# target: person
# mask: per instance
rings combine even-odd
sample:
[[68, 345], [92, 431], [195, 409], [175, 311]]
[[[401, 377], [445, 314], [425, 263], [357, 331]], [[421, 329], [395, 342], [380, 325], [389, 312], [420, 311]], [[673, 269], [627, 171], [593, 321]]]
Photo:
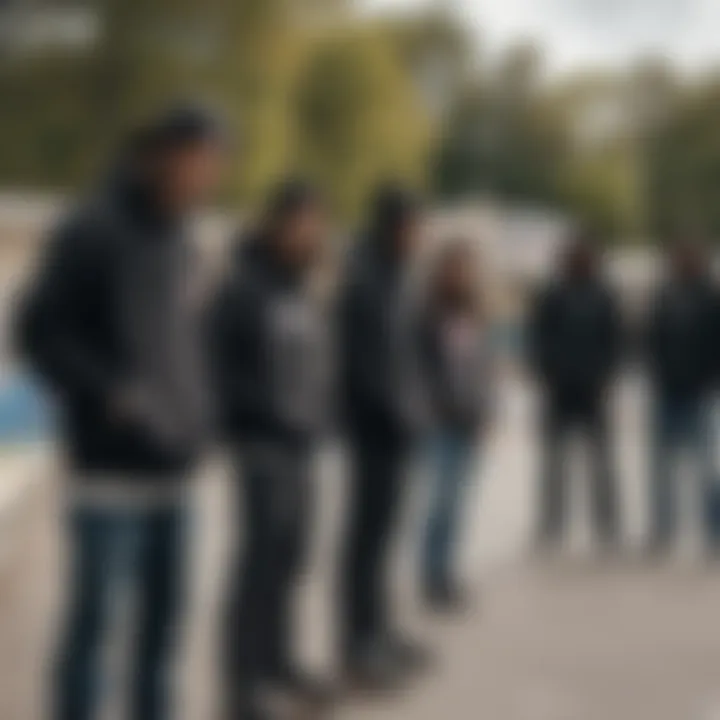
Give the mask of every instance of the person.
[[270, 695], [279, 691], [301, 704], [323, 705], [330, 700], [325, 687], [296, 665], [292, 645], [296, 635], [292, 620], [294, 592], [299, 581], [309, 531], [312, 506], [311, 464], [314, 446], [323, 427], [327, 376], [327, 338], [322, 314], [308, 287], [326, 235], [327, 217], [319, 193], [304, 180], [287, 180], [273, 194], [260, 227], [241, 239], [229, 279], [218, 295], [213, 314], [213, 363], [224, 435], [243, 475], [238, 484], [244, 510], [245, 546], [234, 559], [223, 640], [227, 715], [233, 719], [270, 717]]
[[620, 360], [623, 334], [618, 304], [611, 288], [600, 273], [598, 249], [596, 239], [581, 230], [572, 240], [565, 253], [560, 276], [543, 288], [531, 312], [528, 340], [531, 367], [542, 386], [542, 424], [543, 458], [541, 484], [541, 512], [538, 542], [540, 549], [550, 549], [561, 541], [565, 516], [566, 490], [563, 444], [572, 429], [581, 430], [589, 442], [592, 471], [592, 504], [595, 528], [603, 545], [608, 549], [617, 542], [618, 522], [617, 493], [612, 461], [607, 400]]
[[423, 364], [431, 392], [433, 427], [430, 443], [430, 461], [432, 469], [430, 508], [423, 546], [421, 568], [424, 596], [429, 606], [438, 610], [461, 609], [466, 599], [456, 574], [454, 552], [460, 531], [461, 515], [474, 467], [473, 461], [480, 436], [489, 421], [492, 365], [488, 334], [479, 293], [478, 260], [472, 246], [464, 240], [456, 240], [443, 246], [431, 272], [430, 286], [421, 329]]
[[65, 218], [54, 233], [26, 297], [18, 324], [19, 345], [30, 365], [47, 384], [57, 402], [62, 443], [69, 464], [68, 529], [71, 590], [66, 621], [56, 661], [57, 671], [52, 714], [58, 720], [90, 720], [101, 716], [104, 646], [109, 636], [116, 595], [129, 580], [137, 592], [137, 613], [128, 632], [136, 638], [131, 671], [130, 716], [139, 720], [163, 720], [171, 714], [170, 665], [183, 605], [187, 487], [212, 417], [204, 372], [200, 301], [192, 284], [197, 270], [196, 254], [184, 229], [186, 217], [215, 188], [221, 166], [221, 131], [217, 120], [203, 108], [189, 105], [172, 108], [133, 134], [113, 175]]
[[340, 600], [340, 638], [344, 669], [350, 684], [365, 689], [387, 689], [395, 686], [428, 660], [424, 648], [400, 634], [391, 618], [388, 562], [391, 536], [398, 521], [406, 466], [424, 410], [415, 306], [408, 275], [419, 240], [420, 205], [414, 196], [398, 186], [385, 186], [376, 193], [367, 234], [351, 252], [338, 300], [338, 392], [347, 445], [350, 477], [349, 519], [342, 561]]
[[685, 449], [690, 453], [698, 471], [705, 515], [704, 528], [707, 541], [711, 547], [717, 543], [712, 515], [715, 502], [713, 490], [715, 483], [710, 435], [708, 402], [717, 380], [719, 313], [718, 294], [709, 273], [707, 256], [702, 245], [683, 238], [671, 245], [668, 254], [668, 273], [656, 291], [652, 302], [646, 329], [646, 359], [651, 388], [651, 463], [650, 492], [651, 526], [649, 549], [652, 554], [661, 554], [668, 550], [676, 529], [675, 506], [673, 491], [673, 467], [679, 451]]

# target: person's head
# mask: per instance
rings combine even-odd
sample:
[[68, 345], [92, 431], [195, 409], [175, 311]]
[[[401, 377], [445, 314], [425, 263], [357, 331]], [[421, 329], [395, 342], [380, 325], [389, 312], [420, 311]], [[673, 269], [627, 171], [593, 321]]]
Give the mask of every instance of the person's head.
[[563, 262], [563, 268], [566, 278], [580, 281], [592, 279], [597, 274], [600, 258], [600, 245], [596, 236], [588, 231], [580, 230], [573, 235], [565, 252]]
[[371, 210], [371, 230], [378, 241], [395, 257], [402, 260], [412, 257], [418, 246], [421, 221], [421, 204], [419, 198], [406, 189], [396, 185], [388, 184], [379, 188], [375, 194]]
[[702, 242], [690, 237], [679, 237], [669, 242], [668, 259], [672, 275], [680, 279], [691, 280], [700, 277], [706, 273], [708, 260], [706, 250]]
[[224, 139], [220, 121], [207, 110], [199, 106], [187, 105], [171, 108], [134, 133], [131, 138], [130, 159], [133, 168], [151, 186], [159, 202], [171, 213], [182, 213], [207, 200], [219, 181], [222, 164]]
[[474, 313], [479, 311], [480, 297], [479, 259], [476, 251], [471, 242], [465, 239], [458, 238], [445, 243], [440, 249], [434, 262], [431, 274], [432, 291], [435, 302], [450, 308]]
[[270, 196], [265, 215], [265, 229], [277, 257], [284, 265], [299, 270], [309, 267], [321, 252], [328, 227], [327, 215], [323, 200], [318, 190], [309, 182], [299, 179], [290, 179], [281, 183]]

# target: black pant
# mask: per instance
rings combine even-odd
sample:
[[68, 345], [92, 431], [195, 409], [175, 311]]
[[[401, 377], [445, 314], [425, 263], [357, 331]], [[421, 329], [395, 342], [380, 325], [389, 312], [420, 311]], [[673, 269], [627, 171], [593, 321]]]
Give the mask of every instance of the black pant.
[[542, 436], [543, 446], [543, 463], [541, 481], [541, 516], [540, 541], [554, 541], [560, 539], [564, 528], [566, 514], [567, 476], [565, 465], [565, 442], [571, 431], [576, 430], [582, 433], [589, 445], [591, 468], [591, 499], [593, 519], [596, 531], [603, 541], [613, 541], [616, 537], [618, 527], [617, 492], [610, 447], [606, 409], [601, 398], [584, 399], [580, 397], [570, 401], [560, 401], [553, 398], [547, 399], [543, 420]]
[[387, 567], [392, 536], [401, 500], [406, 452], [402, 445], [376, 439], [355, 439], [350, 446], [351, 476], [349, 523], [342, 573], [341, 612], [343, 652], [349, 657], [366, 643], [375, 640], [387, 630], [390, 623], [390, 604]]
[[307, 449], [279, 442], [252, 443], [242, 449], [243, 476], [240, 483], [245, 523], [244, 551], [237, 554], [235, 571], [232, 575], [224, 637], [226, 678], [230, 707], [234, 704], [233, 696], [237, 693], [241, 702], [261, 679], [287, 669], [291, 663], [293, 597], [305, 550], [309, 517], [310, 479], [309, 475], [310, 455]]

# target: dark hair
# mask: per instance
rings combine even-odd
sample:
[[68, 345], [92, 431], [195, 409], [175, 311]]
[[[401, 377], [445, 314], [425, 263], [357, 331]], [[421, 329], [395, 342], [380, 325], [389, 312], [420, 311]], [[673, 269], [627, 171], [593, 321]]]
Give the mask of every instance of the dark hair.
[[418, 214], [421, 209], [421, 202], [419, 197], [408, 189], [396, 183], [385, 183], [376, 188], [371, 205], [371, 225], [373, 231], [390, 232], [396, 231], [405, 221]]
[[[443, 304], [446, 300], [445, 274], [451, 265], [466, 256], [475, 259], [476, 253], [473, 243], [465, 238], [454, 238], [442, 244], [433, 260], [430, 278], [430, 289], [431, 301], [435, 304]], [[479, 287], [475, 286], [461, 299], [464, 307], [481, 319], [484, 312], [484, 303]]]
[[145, 124], [137, 128], [130, 134], [129, 143], [130, 152], [133, 156], [141, 158], [191, 147], [202, 143], [221, 144], [225, 141], [225, 133], [222, 122], [218, 116], [206, 107], [198, 104], [178, 104], [167, 109]]
[[303, 209], [322, 205], [323, 200], [320, 191], [310, 182], [302, 178], [290, 178], [281, 182], [271, 193], [265, 209], [266, 221], [272, 223], [282, 222], [290, 218]]

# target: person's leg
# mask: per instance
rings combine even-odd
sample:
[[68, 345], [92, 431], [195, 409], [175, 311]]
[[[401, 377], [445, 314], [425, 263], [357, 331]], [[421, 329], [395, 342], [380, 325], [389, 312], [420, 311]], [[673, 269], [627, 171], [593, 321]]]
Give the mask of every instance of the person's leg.
[[619, 526], [617, 488], [613, 454], [608, 429], [606, 408], [599, 402], [596, 407], [592, 408], [588, 420], [588, 431], [591, 448], [591, 475], [593, 516], [595, 528], [601, 542], [606, 545], [612, 545], [618, 541]]
[[548, 400], [543, 416], [541, 432], [542, 446], [542, 462], [540, 483], [540, 521], [538, 533], [538, 541], [541, 548], [554, 545], [561, 540], [564, 525], [566, 484], [563, 446], [568, 420], [563, 412], [553, 400]]
[[277, 452], [278, 460], [274, 485], [277, 489], [273, 496], [271, 523], [273, 527], [273, 563], [277, 571], [274, 575], [273, 587], [269, 599], [268, 614], [270, 621], [267, 651], [270, 674], [277, 679], [291, 681], [296, 671], [293, 655], [293, 645], [295, 630], [293, 621], [295, 593], [306, 552], [310, 522], [310, 460], [308, 452], [304, 449], [279, 447]]
[[673, 480], [678, 443], [677, 432], [678, 420], [675, 416], [676, 408], [661, 398], [657, 398], [653, 405], [650, 426], [651, 432], [649, 493], [650, 491], [650, 532], [649, 545], [652, 552], [665, 551], [672, 541], [675, 532], [676, 512]]
[[699, 515], [706, 547], [712, 553], [717, 552], [720, 539], [718, 535], [718, 516], [720, 512], [720, 493], [714, 457], [714, 450], [712, 440], [712, 420], [711, 407], [704, 397], [692, 402], [688, 409], [687, 434], [687, 442], [698, 478], [699, 484], [698, 502], [700, 507]]
[[398, 449], [384, 446], [380, 443], [360, 442], [352, 450], [351, 491], [349, 501], [350, 520], [343, 569], [342, 608], [344, 653], [350, 660], [370, 643], [377, 641], [387, 625], [388, 605], [386, 578], [386, 557], [400, 495], [402, 454]]
[[132, 720], [168, 720], [171, 716], [171, 690], [172, 662], [185, 592], [186, 562], [185, 544], [187, 507], [179, 501], [167, 507], [138, 511], [138, 543], [135, 556], [138, 585], [138, 609], [135, 657], [133, 665]]
[[422, 574], [425, 588], [428, 593], [447, 591], [455, 585], [453, 552], [459, 532], [460, 516], [464, 495], [464, 491], [469, 479], [469, 467], [472, 454], [472, 442], [470, 438], [449, 431], [439, 434], [432, 444], [431, 471], [432, 482], [429, 514], [423, 547]]
[[274, 490], [270, 485], [271, 479], [265, 469], [267, 451], [260, 447], [246, 447], [238, 484], [242, 512], [237, 514], [243, 518], [242, 551], [233, 559], [221, 643], [226, 712], [229, 718], [241, 716], [241, 710], [253, 704], [259, 680], [265, 669], [268, 637], [268, 600], [271, 596], [273, 583], [271, 501]]
[[113, 590], [120, 568], [119, 545], [123, 531], [123, 518], [108, 511], [78, 508], [72, 511], [69, 519], [70, 593], [67, 617], [57, 657], [56, 678], [57, 685], [53, 711], [56, 720], [92, 720], [99, 717], [98, 700], [102, 677], [102, 650], [108, 624]]

